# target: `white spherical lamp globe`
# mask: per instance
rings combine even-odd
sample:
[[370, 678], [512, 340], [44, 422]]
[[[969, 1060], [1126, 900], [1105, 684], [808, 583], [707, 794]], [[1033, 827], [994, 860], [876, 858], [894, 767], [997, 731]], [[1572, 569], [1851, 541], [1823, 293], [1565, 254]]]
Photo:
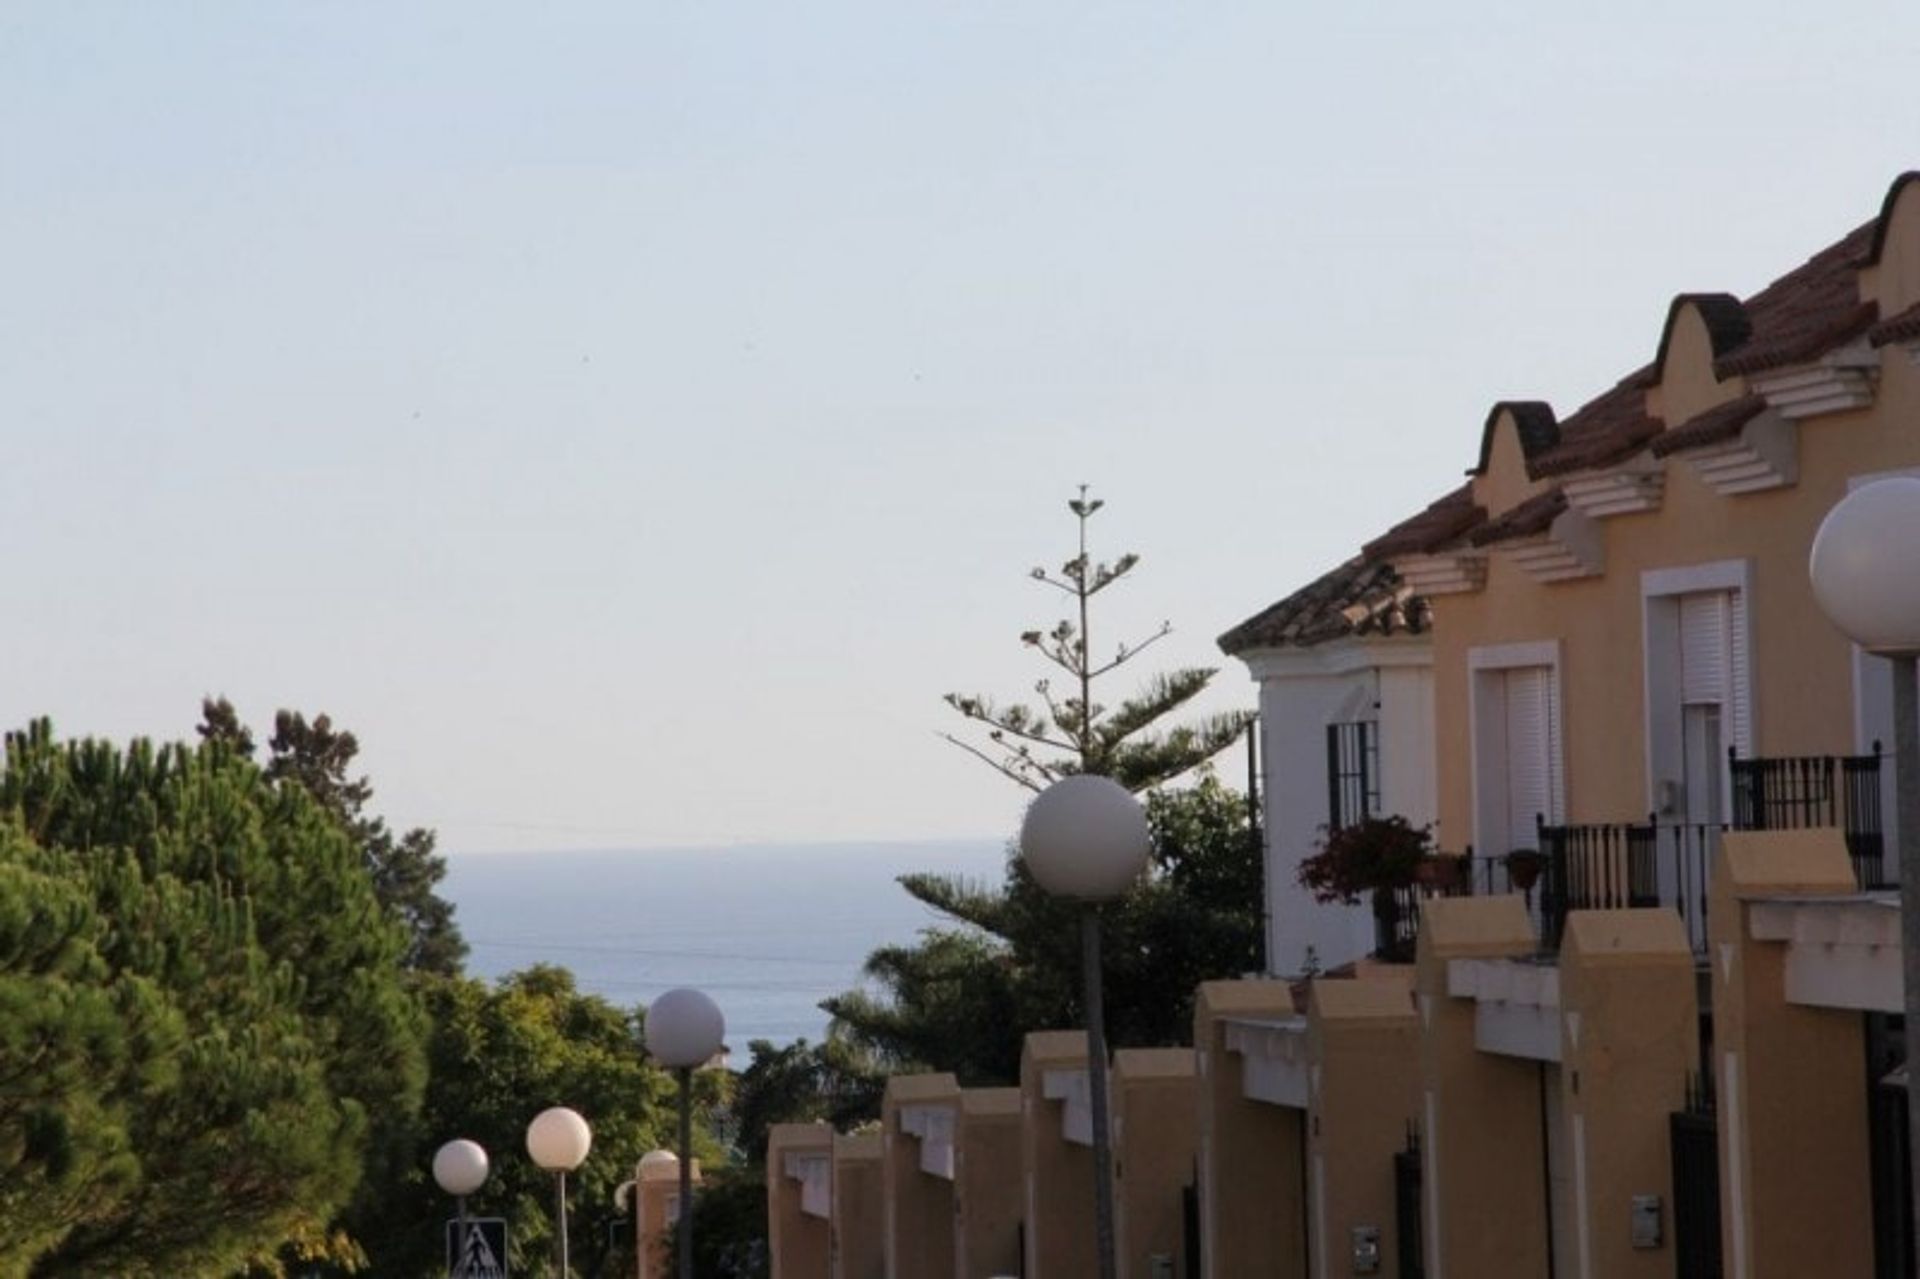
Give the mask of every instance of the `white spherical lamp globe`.
[[648, 1052], [662, 1065], [671, 1069], [692, 1069], [702, 1066], [720, 1052], [724, 1041], [725, 1025], [723, 1015], [714, 1001], [701, 991], [680, 987], [660, 995], [649, 1007], [645, 1023], [645, 1041]]
[[1110, 778], [1076, 774], [1052, 784], [1030, 804], [1019, 835], [1021, 856], [1030, 874], [1049, 894], [1091, 901], [1107, 900], [1123, 894], [1147, 868], [1152, 844], [1144, 809], [1131, 793]]
[[554, 1107], [543, 1111], [532, 1120], [527, 1129], [526, 1142], [528, 1153], [538, 1167], [550, 1172], [571, 1171], [583, 1163], [590, 1150], [591, 1134], [587, 1122], [577, 1112], [565, 1107]]
[[1810, 576], [1816, 600], [1833, 624], [1867, 651], [1889, 655], [1920, 654], [1920, 478], [1898, 477], [1868, 482], [1837, 503], [1823, 521], [1815, 537], [1810, 556]]
[[485, 1182], [489, 1174], [489, 1161], [485, 1150], [475, 1142], [465, 1139], [456, 1139], [443, 1144], [436, 1153], [432, 1162], [432, 1173], [436, 1182], [445, 1193], [459, 1197], [474, 1194]]

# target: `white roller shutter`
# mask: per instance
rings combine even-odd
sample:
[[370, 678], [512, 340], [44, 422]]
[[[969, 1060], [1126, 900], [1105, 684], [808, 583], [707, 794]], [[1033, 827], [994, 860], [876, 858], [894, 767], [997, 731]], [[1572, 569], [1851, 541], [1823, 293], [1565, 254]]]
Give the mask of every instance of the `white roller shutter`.
[[1729, 740], [1742, 756], [1751, 756], [1751, 710], [1749, 698], [1749, 662], [1745, 596], [1737, 590], [1689, 593], [1679, 597], [1681, 665], [1681, 702], [1686, 705], [1714, 704], [1720, 706], [1729, 729]]
[[1731, 726], [1730, 741], [1742, 757], [1753, 757], [1750, 667], [1746, 592], [1738, 590], [1729, 591], [1729, 648], [1730, 700], [1727, 716]]
[[1716, 591], [1690, 594], [1680, 597], [1681, 697], [1683, 704], [1727, 704], [1730, 660], [1729, 625], [1729, 592]]
[[1553, 765], [1555, 712], [1550, 667], [1518, 667], [1507, 671], [1504, 678], [1507, 761], [1507, 827], [1512, 847], [1531, 847], [1534, 843], [1537, 818], [1543, 814], [1549, 822], [1555, 820]]

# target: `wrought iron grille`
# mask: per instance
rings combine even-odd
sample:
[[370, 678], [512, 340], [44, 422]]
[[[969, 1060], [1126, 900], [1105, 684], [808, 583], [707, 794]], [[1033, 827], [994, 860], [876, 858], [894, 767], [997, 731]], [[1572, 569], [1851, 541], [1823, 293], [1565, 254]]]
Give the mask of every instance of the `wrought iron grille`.
[[1378, 724], [1372, 721], [1354, 721], [1328, 724], [1326, 728], [1329, 799], [1328, 830], [1336, 831], [1380, 812]]
[[1735, 830], [1778, 830], [1833, 826], [1841, 827], [1862, 889], [1888, 888], [1897, 883], [1895, 869], [1887, 864], [1881, 802], [1881, 745], [1876, 740], [1872, 754], [1857, 756], [1822, 756], [1738, 758], [1730, 749], [1729, 760]]

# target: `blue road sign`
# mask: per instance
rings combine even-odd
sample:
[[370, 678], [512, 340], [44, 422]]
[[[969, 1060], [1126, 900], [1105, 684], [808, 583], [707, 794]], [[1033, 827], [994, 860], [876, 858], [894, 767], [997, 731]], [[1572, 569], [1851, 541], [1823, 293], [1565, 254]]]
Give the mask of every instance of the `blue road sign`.
[[446, 1249], [449, 1279], [509, 1279], [506, 1222], [505, 1218], [480, 1218], [470, 1217], [466, 1219], [467, 1232], [465, 1240], [460, 1239], [459, 1219], [451, 1219], [446, 1224]]

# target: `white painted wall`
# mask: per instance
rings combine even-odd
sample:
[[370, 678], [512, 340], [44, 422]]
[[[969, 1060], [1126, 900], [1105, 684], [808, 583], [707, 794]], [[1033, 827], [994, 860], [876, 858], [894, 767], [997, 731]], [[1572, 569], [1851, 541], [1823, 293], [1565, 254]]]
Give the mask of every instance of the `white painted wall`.
[[1378, 669], [1380, 712], [1381, 797], [1384, 814], [1401, 814], [1416, 826], [1432, 823], [1437, 817], [1437, 786], [1434, 745], [1435, 739], [1434, 683], [1431, 665], [1409, 665]]
[[1435, 810], [1433, 703], [1430, 648], [1424, 641], [1398, 637], [1365, 642], [1344, 641], [1304, 650], [1273, 650], [1244, 655], [1260, 689], [1268, 970], [1273, 975], [1296, 976], [1313, 964], [1323, 971], [1362, 958], [1374, 948], [1374, 925], [1370, 905], [1320, 904], [1296, 881], [1299, 863], [1317, 850], [1328, 817], [1327, 724], [1373, 718], [1379, 722], [1382, 812], [1401, 813], [1418, 824], [1431, 820]]

